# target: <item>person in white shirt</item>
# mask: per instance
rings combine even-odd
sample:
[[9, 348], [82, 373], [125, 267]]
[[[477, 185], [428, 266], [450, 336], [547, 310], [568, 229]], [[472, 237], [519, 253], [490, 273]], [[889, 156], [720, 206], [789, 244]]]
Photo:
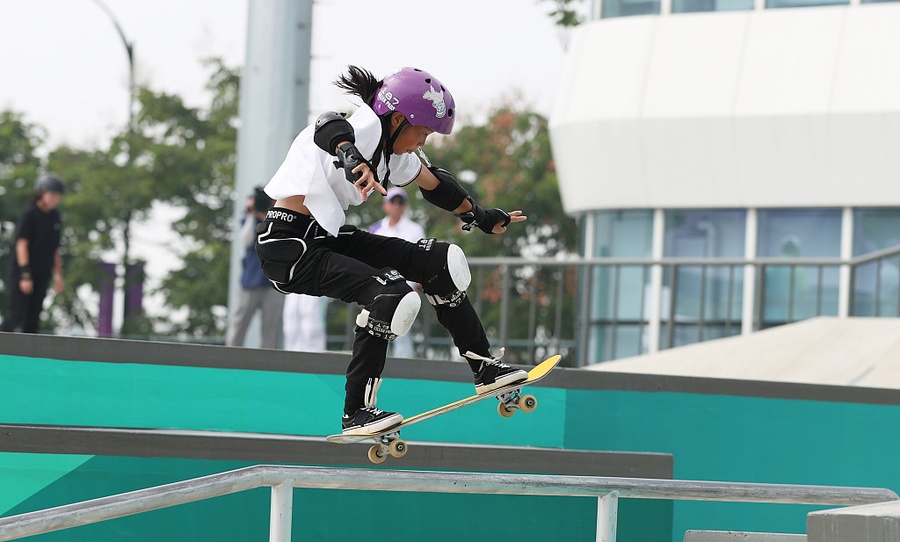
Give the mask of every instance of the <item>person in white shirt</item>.
[[389, 181], [400, 188], [415, 182], [426, 201], [455, 214], [464, 222], [463, 228], [498, 234], [506, 232], [508, 225], [528, 219], [522, 212], [481, 208], [449, 172], [421, 162], [416, 155], [432, 133], [450, 134], [457, 114], [453, 97], [440, 80], [417, 68], [403, 68], [379, 80], [367, 70], [352, 65], [334, 84], [363, 102], [349, 118], [334, 112], [326, 112], [296, 137], [284, 161], [264, 189], [276, 202], [258, 229], [257, 250], [264, 272], [278, 291], [330, 297], [365, 307], [356, 320], [357, 328], [346, 380], [342, 427], [344, 434], [365, 434], [397, 426], [404, 419], [399, 413], [383, 411], [375, 406], [389, 341], [408, 333], [422, 302], [406, 281], [417, 282], [473, 372], [477, 394], [527, 379], [527, 372], [502, 363], [499, 356], [493, 356], [483, 326], [465, 291], [472, 279], [464, 253], [458, 246], [433, 239], [420, 239], [417, 243], [376, 235], [346, 224], [344, 210], [351, 205], [361, 205], [374, 191], [386, 196]]
[[[408, 206], [408, 199], [405, 189], [398, 187], [391, 187], [387, 192], [382, 205], [385, 215], [383, 219], [369, 227], [369, 232], [389, 237], [396, 237], [411, 242], [416, 242], [426, 237], [422, 225], [404, 216]], [[415, 349], [411, 334], [399, 336], [392, 342], [392, 356], [406, 358], [415, 358]], [[409, 282], [411, 287], [417, 292], [421, 289], [417, 283]]]
[[325, 303], [328, 299], [301, 294], [290, 294], [285, 296], [283, 310], [283, 323], [284, 349], [288, 351], [305, 352], [324, 352], [327, 348], [327, 341], [325, 319]]

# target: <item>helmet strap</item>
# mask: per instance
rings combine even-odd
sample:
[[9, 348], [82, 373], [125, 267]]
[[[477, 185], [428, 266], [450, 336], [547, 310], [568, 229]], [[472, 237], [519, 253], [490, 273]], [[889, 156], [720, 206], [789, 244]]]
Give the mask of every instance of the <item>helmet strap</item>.
[[[384, 176], [384, 185], [389, 184], [390, 168], [390, 156], [393, 152], [393, 146], [403, 129], [410, 124], [404, 115], [404, 119], [394, 132], [387, 138], [383, 152], [385, 162], [386, 172]], [[389, 115], [388, 118], [389, 120], [392, 115]], [[387, 122], [388, 127], [391, 125]]]

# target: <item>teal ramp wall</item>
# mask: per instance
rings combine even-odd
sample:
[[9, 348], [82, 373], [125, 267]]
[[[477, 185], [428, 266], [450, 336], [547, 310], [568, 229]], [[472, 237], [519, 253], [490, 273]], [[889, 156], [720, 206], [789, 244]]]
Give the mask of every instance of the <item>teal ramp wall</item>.
[[[174, 360], [171, 352], [160, 356], [158, 344], [129, 342], [124, 352], [108, 352], [123, 347], [120, 341], [96, 340], [84, 347], [83, 339], [60, 356], [102, 359], [95, 361], [0, 353], [0, 408], [3, 423], [75, 426], [184, 429], [323, 436], [338, 431], [347, 356], [329, 355], [285, 358], [285, 353], [215, 347], [188, 348]], [[296, 540], [358, 540], [361, 532], [373, 531], [347, 521], [346, 515], [378, 506], [403, 516], [402, 528], [390, 527], [378, 537], [387, 540], [427, 539], [448, 542], [515, 531], [519, 540], [536, 542], [556, 539], [583, 540], [594, 539], [597, 499], [387, 493], [322, 490], [296, 490], [294, 536]], [[1, 453], [0, 458], [0, 515], [12, 515], [242, 467], [250, 463], [184, 459]], [[199, 540], [240, 541], [264, 538], [268, 523], [269, 495], [265, 489], [36, 537], [41, 540]], [[540, 407], [537, 413], [504, 419], [497, 415], [495, 403], [485, 402], [408, 429], [404, 434], [414, 448], [414, 440], [563, 448], [566, 390], [546, 386], [540, 389]], [[457, 363], [429, 364], [408, 362], [412, 376], [434, 373], [443, 381], [391, 377], [380, 389], [380, 404], [404, 412], [420, 412], [473, 393], [467, 366]], [[634, 501], [621, 504], [620, 539], [668, 542], [671, 532], [671, 502]], [[254, 369], [256, 356], [277, 358]], [[127, 354], [138, 362], [108, 361]], [[391, 460], [386, 467], [403, 468], [403, 461]], [[171, 364], [149, 363], [156, 358]], [[295, 463], [306, 464], [301, 456]]]
[[[502, 420], [488, 401], [410, 428], [403, 434], [414, 446], [415, 440], [593, 450], [672, 453], [677, 479], [871, 486], [900, 490], [900, 464], [895, 459], [900, 440], [900, 395], [899, 391], [597, 373], [559, 368], [536, 390], [541, 404], [537, 412]], [[4, 423], [259, 432], [323, 436], [338, 430], [346, 356], [337, 354], [303, 355], [271, 351], [52, 337], [7, 339], [12, 334], [0, 336], [0, 412]], [[321, 490], [296, 492], [295, 539], [357, 540], [361, 533], [346, 526], [343, 511], [363, 509], [375, 502], [402, 511], [405, 519], [396, 539], [429, 532], [431, 540], [477, 539], [483, 513], [508, 519], [520, 540], [593, 540], [596, 500], [342, 492]], [[241, 467], [247, 463], [161, 458], [75, 456], [0, 453], [0, 514], [8, 515]], [[680, 542], [686, 529], [805, 532], [805, 513], [813, 507], [778, 505], [621, 500], [619, 542]], [[268, 493], [264, 490], [39, 537], [48, 540], [118, 539], [109, 533], [125, 532], [134, 540], [196, 540], [194, 529], [212, 525], [215, 540], [260, 539], [268, 520]], [[466, 367], [458, 363], [390, 360], [380, 395], [381, 406], [406, 413], [419, 412], [472, 393]], [[402, 469], [402, 460], [385, 465]]]
[[[733, 383], [733, 387], [746, 387], [748, 392], [784, 391], [800, 395], [832, 396], [835, 400], [819, 400], [706, 394], [664, 391], [588, 390], [568, 391], [565, 447], [584, 449], [664, 451], [674, 454], [674, 478], [745, 482], [886, 487], [900, 494], [900, 461], [896, 461], [900, 443], [900, 412], [895, 391], [853, 389], [857, 402], [841, 402], [849, 390], [837, 388]], [[679, 501], [675, 503], [673, 541], [679, 541], [687, 529], [805, 533], [805, 514], [817, 507]], [[876, 403], [889, 398], [894, 404]], [[587, 411], [594, 413], [590, 418], [582, 414]]]

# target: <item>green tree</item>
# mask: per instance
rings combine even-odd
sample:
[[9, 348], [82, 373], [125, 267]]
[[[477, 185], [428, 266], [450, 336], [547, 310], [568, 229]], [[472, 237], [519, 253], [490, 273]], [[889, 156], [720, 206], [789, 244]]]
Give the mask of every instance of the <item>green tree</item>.
[[[164, 279], [158, 291], [164, 298], [166, 312], [187, 314], [183, 321], [172, 323], [168, 317], [154, 318], [138, 315], [124, 325], [120, 335], [147, 337], [162, 334], [196, 339], [224, 334], [227, 297], [229, 240], [235, 157], [239, 73], [215, 59], [206, 64], [212, 72], [208, 87], [212, 97], [208, 108], [188, 108], [180, 97], [143, 88], [138, 90], [138, 111], [133, 132], [126, 127], [105, 149], [84, 151], [63, 147], [50, 152], [48, 165], [67, 179], [71, 188], [63, 203], [66, 291], [55, 298], [52, 316], [56, 325], [94, 327], [98, 311], [84, 302], [108, 280], [97, 264], [121, 253], [121, 247], [129, 245], [133, 228], [139, 228], [144, 236], [154, 235], [146, 221], [155, 205], [165, 204], [184, 209], [185, 216], [171, 225], [181, 240], [171, 255], [181, 266]], [[128, 256], [128, 264], [143, 264], [141, 257]]]
[[[186, 321], [173, 326], [168, 332], [194, 338], [223, 336], [226, 327], [231, 225], [236, 157], [236, 131], [239, 95], [239, 73], [216, 60], [209, 62], [213, 72], [207, 88], [213, 96], [207, 111], [194, 112], [190, 123], [186, 123], [181, 138], [186, 144], [178, 145], [162, 145], [157, 152], [164, 152], [171, 164], [180, 164], [169, 203], [184, 207], [188, 213], [173, 225], [176, 232], [185, 240], [184, 249], [177, 254], [183, 265], [163, 281], [161, 288], [170, 309], [187, 311]], [[162, 163], [152, 171], [160, 183], [171, 177], [172, 168]], [[160, 112], [156, 119], [162, 121], [168, 116]]]
[[555, 25], [565, 28], [577, 26], [584, 21], [584, 17], [578, 11], [577, 6], [584, 6], [584, 0], [540, 0], [553, 5], [552, 11], [548, 14], [554, 22]]

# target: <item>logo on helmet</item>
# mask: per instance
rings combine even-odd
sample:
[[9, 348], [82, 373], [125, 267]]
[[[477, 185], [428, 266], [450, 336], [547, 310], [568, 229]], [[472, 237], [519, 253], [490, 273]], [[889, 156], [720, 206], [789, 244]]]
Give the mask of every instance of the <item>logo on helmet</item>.
[[443, 91], [437, 91], [429, 84], [430, 89], [423, 94], [421, 98], [431, 101], [436, 111], [436, 118], [441, 119], [447, 114], [446, 105], [444, 101]]
[[393, 93], [383, 88], [381, 88], [378, 93], [378, 99], [391, 111], [395, 111], [396, 107], [399, 103], [399, 101], [393, 94]]

